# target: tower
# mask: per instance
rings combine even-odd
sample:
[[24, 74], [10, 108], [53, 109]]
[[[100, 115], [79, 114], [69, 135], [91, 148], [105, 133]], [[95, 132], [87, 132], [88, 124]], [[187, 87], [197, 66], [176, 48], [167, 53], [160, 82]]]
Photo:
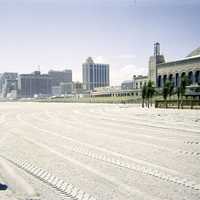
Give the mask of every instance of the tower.
[[160, 43], [156, 42], [155, 44], [154, 42], [154, 55], [150, 57], [149, 62], [149, 72], [148, 74], [149, 80], [153, 81], [156, 87], [157, 87], [157, 67], [158, 67], [157, 65], [161, 63], [165, 62], [164, 56], [160, 54]]
[[154, 43], [154, 56], [159, 56], [160, 54], [160, 45], [157, 41], [157, 43]]

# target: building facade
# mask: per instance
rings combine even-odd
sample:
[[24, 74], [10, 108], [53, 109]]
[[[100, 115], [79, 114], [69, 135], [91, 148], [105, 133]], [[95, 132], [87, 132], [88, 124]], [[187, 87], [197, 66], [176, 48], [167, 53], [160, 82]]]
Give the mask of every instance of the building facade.
[[157, 81], [158, 69], [157, 65], [161, 63], [164, 63], [165, 61], [164, 56], [160, 54], [160, 45], [159, 43], [155, 43], [154, 46], [154, 55], [150, 57], [149, 62], [149, 68], [148, 79], [154, 82], [155, 84]]
[[72, 83], [72, 70], [68, 69], [61, 71], [50, 70], [48, 73], [48, 74], [52, 79], [52, 86], [59, 86], [60, 84], [60, 83], [64, 82], [68, 83]]
[[18, 74], [16, 73], [10, 72], [6, 72], [2, 74], [1, 73], [0, 80], [0, 89], [1, 97], [5, 98], [11, 94], [16, 94], [16, 98], [17, 97], [18, 85]]
[[141, 96], [142, 86], [143, 88], [144, 83], [146, 83], [150, 80], [153, 81], [155, 87], [159, 89], [160, 88], [161, 89], [166, 81], [169, 80], [172, 82], [175, 88], [179, 87], [181, 82], [181, 78], [185, 75], [188, 77], [190, 85], [200, 84], [200, 47], [191, 52], [188, 56], [182, 59], [179, 59], [174, 61], [166, 62], [164, 57], [165, 56], [160, 54], [160, 44], [155, 42], [154, 47], [154, 55], [149, 58], [148, 76], [144, 76], [140, 75], [138, 76], [134, 75], [133, 78], [133, 88], [132, 93], [133, 91], [134, 96]]
[[52, 96], [61, 96], [62, 95], [61, 91], [61, 87], [59, 86], [52, 86], [52, 90], [51, 93], [52, 91]]
[[121, 84], [121, 90], [133, 89], [133, 80], [125, 80], [127, 81], [123, 81]]
[[198, 48], [193, 51], [186, 57], [185, 58], [169, 62], [165, 62], [164, 56], [160, 55], [160, 51], [158, 49], [160, 49], [160, 44], [156, 42], [157, 49], [154, 49], [154, 56], [150, 56], [149, 67], [149, 76], [148, 78], [154, 82], [156, 86], [156, 87], [161, 88], [163, 87], [166, 80], [171, 80], [175, 88], [180, 86], [181, 79], [185, 74], [188, 78], [190, 84], [200, 84], [200, 48]]
[[63, 82], [61, 83], [60, 84], [61, 90], [61, 94], [63, 94], [65, 96], [72, 94], [73, 87], [73, 83], [71, 82], [66, 83], [68, 82]]
[[40, 71], [36, 71], [31, 74], [20, 74], [19, 77], [18, 83], [19, 87], [20, 97], [27, 98], [31, 98], [35, 96], [49, 96], [51, 95], [52, 83], [52, 78], [47, 74], [41, 74]]
[[82, 73], [84, 89], [89, 90], [94, 90], [94, 88], [101, 87], [105, 87], [110, 85], [110, 78], [109, 65], [107, 64], [98, 64], [94, 63], [94, 62], [90, 56], [83, 65], [82, 68]]
[[143, 89], [141, 88], [145, 85], [144, 84], [148, 82], [148, 76], [138, 75], [139, 76], [134, 75], [133, 78], [133, 89]]

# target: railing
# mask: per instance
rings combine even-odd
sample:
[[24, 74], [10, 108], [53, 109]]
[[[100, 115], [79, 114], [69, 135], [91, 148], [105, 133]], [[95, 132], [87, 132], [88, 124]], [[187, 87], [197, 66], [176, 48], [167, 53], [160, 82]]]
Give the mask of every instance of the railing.
[[155, 103], [155, 108], [174, 108], [191, 109], [200, 109], [200, 100], [195, 100], [186, 99], [182, 100], [166, 100], [168, 101], [162, 100], [156, 100]]

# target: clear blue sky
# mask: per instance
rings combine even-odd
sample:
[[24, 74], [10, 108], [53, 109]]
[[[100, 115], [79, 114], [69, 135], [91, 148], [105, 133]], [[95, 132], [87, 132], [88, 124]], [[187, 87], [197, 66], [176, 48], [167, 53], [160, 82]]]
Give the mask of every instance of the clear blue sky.
[[105, 62], [110, 64], [111, 70], [111, 83], [115, 85], [126, 79], [131, 79], [133, 74], [143, 74], [147, 73], [148, 62], [149, 56], [153, 54], [153, 44], [156, 40], [161, 43], [161, 52], [165, 55], [167, 60], [172, 60], [184, 57], [191, 51], [200, 46], [200, 28], [199, 24], [200, 14], [200, 0], [92, 0], [7, 0], [0, 0], [0, 72], [9, 71], [13, 71], [21, 73], [28, 73], [38, 69], [37, 66], [40, 65], [41, 71], [46, 72], [50, 69], [60, 69], [71, 68], [73, 71], [73, 80], [81, 80], [82, 68], [82, 64], [88, 56], [92, 56], [97, 62]]

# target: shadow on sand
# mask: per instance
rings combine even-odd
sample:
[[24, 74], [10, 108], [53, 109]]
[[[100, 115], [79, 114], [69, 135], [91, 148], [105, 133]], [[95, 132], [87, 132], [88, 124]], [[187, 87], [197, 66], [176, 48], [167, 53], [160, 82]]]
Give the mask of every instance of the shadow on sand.
[[0, 183], [0, 191], [3, 190], [7, 190], [8, 186], [4, 184]]

